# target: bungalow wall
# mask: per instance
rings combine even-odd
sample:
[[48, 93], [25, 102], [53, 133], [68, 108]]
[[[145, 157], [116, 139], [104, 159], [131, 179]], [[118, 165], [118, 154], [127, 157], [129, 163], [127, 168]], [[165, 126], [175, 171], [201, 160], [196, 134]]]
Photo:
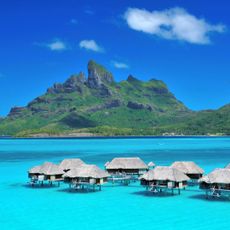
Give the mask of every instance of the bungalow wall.
[[45, 179], [52, 181], [59, 180], [63, 180], [62, 174], [58, 175], [47, 175], [46, 174]]
[[104, 183], [107, 182], [107, 178], [95, 178], [97, 179], [88, 177], [86, 178], [87, 177], [82, 177], [80, 178], [65, 178], [64, 182], [65, 181], [67, 183], [83, 183], [94, 184], [99, 185]]
[[142, 179], [141, 181], [141, 185], [146, 186], [160, 186], [170, 188], [183, 188], [187, 186], [187, 181], [180, 182], [176, 182], [165, 180], [161, 180], [147, 181]]
[[144, 173], [145, 172], [147, 171], [144, 169], [107, 169], [107, 172], [111, 174], [125, 173], [126, 174], [134, 174], [139, 175]]
[[230, 192], [230, 184], [226, 184], [216, 183], [211, 184], [203, 182], [201, 183], [200, 184], [200, 189], [211, 189], [213, 188], [218, 189], [229, 190]]
[[62, 180], [63, 178], [62, 179], [62, 174], [58, 175], [47, 175], [35, 173], [31, 174], [28, 174], [28, 177], [34, 180], [49, 180], [53, 181], [58, 180]]

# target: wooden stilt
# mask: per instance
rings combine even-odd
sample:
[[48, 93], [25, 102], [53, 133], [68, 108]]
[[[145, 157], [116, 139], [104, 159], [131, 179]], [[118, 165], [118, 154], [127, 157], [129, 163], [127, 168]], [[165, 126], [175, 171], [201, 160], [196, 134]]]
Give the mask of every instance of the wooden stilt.
[[208, 191], [206, 189], [206, 199], [208, 199]]

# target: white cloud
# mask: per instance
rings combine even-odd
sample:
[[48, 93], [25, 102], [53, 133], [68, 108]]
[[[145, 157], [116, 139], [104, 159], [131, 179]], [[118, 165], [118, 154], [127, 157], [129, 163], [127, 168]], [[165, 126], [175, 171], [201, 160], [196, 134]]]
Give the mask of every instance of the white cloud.
[[112, 61], [113, 66], [116, 68], [121, 69], [126, 69], [130, 67], [125, 63], [114, 61]]
[[56, 41], [46, 44], [46, 45], [50, 50], [55, 51], [60, 51], [65, 50], [67, 49], [67, 45], [63, 42], [59, 40], [56, 40]]
[[151, 12], [144, 9], [130, 8], [125, 12], [124, 17], [128, 25], [131, 29], [158, 36], [165, 39], [169, 39], [180, 40], [196, 44], [210, 44], [210, 34], [215, 32], [220, 33], [224, 32], [225, 26], [221, 24], [214, 25], [210, 24], [204, 19], [195, 17], [194, 15], [188, 13], [185, 9], [181, 8], [173, 8], [161, 11], [153, 11]]
[[43, 47], [47, 48], [52, 51], [63, 51], [71, 48], [68, 44], [58, 39], [56, 39], [51, 42], [50, 43], [46, 43], [34, 42], [34, 45], [41, 47]]
[[81, 42], [80, 40], [79, 47], [81, 48], [85, 48], [83, 49], [90, 50], [96, 52], [102, 52], [105, 50], [97, 44], [94, 40], [82, 40]]

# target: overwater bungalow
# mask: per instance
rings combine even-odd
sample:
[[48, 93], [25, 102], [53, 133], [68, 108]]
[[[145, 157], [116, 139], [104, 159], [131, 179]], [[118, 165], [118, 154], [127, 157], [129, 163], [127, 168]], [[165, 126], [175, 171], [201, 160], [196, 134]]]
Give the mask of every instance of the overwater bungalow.
[[127, 185], [132, 181], [136, 181], [140, 175], [144, 173], [148, 170], [148, 166], [138, 157], [129, 157], [125, 158], [115, 158], [110, 162], [105, 165], [107, 172], [111, 175], [109, 179], [112, 183], [121, 183], [125, 185]]
[[203, 176], [204, 172], [205, 171], [201, 168], [195, 163], [191, 161], [176, 161], [170, 166], [177, 169], [181, 171], [188, 176], [191, 180], [191, 181], [196, 182]]
[[147, 190], [156, 193], [167, 192], [171, 191], [172, 194], [174, 194], [174, 190], [178, 190], [178, 194], [180, 194], [180, 190], [185, 188], [189, 179], [189, 177], [182, 172], [175, 168], [170, 167], [166, 166], [158, 166], [155, 168], [147, 172], [139, 178], [141, 181], [141, 185], [145, 186]]
[[213, 171], [205, 176], [202, 177], [199, 181], [200, 185], [200, 189], [201, 189], [205, 190], [207, 199], [210, 196], [215, 197], [230, 196], [230, 169], [226, 168], [218, 168]]
[[28, 173], [28, 177], [32, 180], [37, 180], [39, 175], [41, 175], [41, 174], [40, 170], [41, 166], [34, 166], [33, 168], [29, 169]]
[[36, 166], [32, 168], [28, 171], [28, 175], [31, 180], [30, 183], [32, 186], [38, 183], [39, 184], [43, 185], [45, 181], [49, 182], [50, 186], [51, 185], [55, 182], [57, 182], [59, 186], [60, 181], [63, 181], [62, 175], [64, 174], [64, 171], [57, 165], [50, 162], [45, 162], [45, 163], [39, 166]]
[[125, 158], [115, 158], [110, 162], [106, 165], [106, 170], [111, 174], [120, 174], [120, 173], [128, 175], [140, 175], [147, 171], [148, 170], [148, 166], [138, 157], [129, 157]]
[[97, 187], [100, 191], [102, 185], [107, 182], [107, 178], [109, 177], [109, 174], [95, 165], [89, 165], [85, 164], [81, 166], [70, 170], [63, 175], [65, 182], [69, 183], [70, 187], [70, 188], [79, 189], [93, 190], [94, 192]]
[[65, 159], [60, 163], [59, 167], [66, 172], [72, 169], [77, 168], [85, 164], [86, 163], [82, 161], [82, 160], [78, 158], [75, 158], [71, 159]]

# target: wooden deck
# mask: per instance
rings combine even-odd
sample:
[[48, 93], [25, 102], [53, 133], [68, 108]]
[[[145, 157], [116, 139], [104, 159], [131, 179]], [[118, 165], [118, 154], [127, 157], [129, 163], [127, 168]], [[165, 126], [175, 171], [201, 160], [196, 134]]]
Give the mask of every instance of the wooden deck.
[[206, 196], [206, 198], [212, 197], [217, 198], [225, 197], [230, 199], [230, 190], [223, 189], [219, 189], [212, 188], [208, 189], [202, 189], [205, 190]]
[[63, 179], [61, 178], [59, 179], [52, 180], [48, 179], [41, 180], [37, 179], [32, 179], [28, 182], [32, 187], [37, 185], [42, 186], [47, 183], [47, 184], [51, 186], [55, 184], [58, 184], [56, 185], [60, 186], [60, 182], [63, 182]]
[[102, 184], [97, 183], [81, 182], [71, 182], [73, 183], [69, 183], [69, 187], [71, 191], [72, 189], [77, 190], [84, 190], [89, 191], [91, 190], [96, 191], [97, 187], [100, 192], [101, 190], [101, 188]]
[[181, 190], [181, 189], [185, 189], [185, 187], [169, 187], [165, 185], [147, 185], [146, 188], [147, 191], [157, 194], [158, 193], [171, 193], [172, 195], [176, 194], [173, 192], [176, 190], [179, 195]]
[[138, 177], [133, 176], [135, 175], [130, 175], [122, 174], [124, 175], [115, 174], [114, 175], [110, 175], [112, 176], [108, 178], [108, 181], [112, 183], [113, 184], [118, 183], [126, 185], [128, 185], [132, 182], [134, 182], [138, 180]]

